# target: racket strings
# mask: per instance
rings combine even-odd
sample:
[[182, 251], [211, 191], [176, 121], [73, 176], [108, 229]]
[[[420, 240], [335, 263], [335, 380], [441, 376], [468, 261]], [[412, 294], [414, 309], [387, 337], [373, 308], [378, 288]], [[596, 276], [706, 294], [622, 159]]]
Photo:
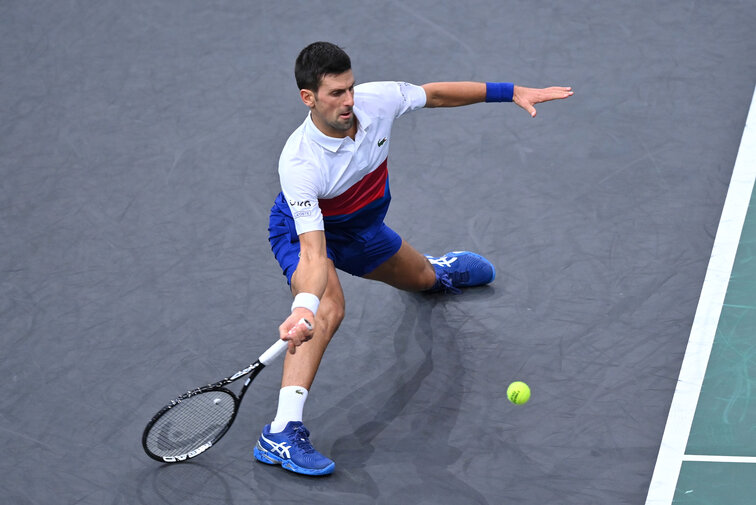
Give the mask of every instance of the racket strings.
[[154, 423], [147, 434], [146, 441], [147, 448], [158, 457], [176, 457], [183, 456], [201, 447], [209, 442], [215, 441], [225, 430], [233, 418], [236, 407], [236, 402], [234, 396], [228, 392], [215, 390], [206, 392], [189, 397], [166, 411]]

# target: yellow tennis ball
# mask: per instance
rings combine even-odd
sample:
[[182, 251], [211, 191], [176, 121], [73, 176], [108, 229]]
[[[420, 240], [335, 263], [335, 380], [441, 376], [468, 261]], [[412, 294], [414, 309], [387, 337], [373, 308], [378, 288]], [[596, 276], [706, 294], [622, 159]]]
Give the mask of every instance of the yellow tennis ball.
[[520, 405], [527, 403], [530, 399], [531, 393], [529, 386], [525, 383], [520, 381], [515, 381], [508, 386], [507, 393], [507, 397], [513, 404]]

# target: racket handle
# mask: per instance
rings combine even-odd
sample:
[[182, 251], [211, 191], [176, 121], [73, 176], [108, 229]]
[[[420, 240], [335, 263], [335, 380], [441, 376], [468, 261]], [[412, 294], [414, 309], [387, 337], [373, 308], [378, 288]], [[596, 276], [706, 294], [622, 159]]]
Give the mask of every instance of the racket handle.
[[260, 363], [266, 366], [278, 357], [282, 352], [286, 350], [288, 346], [288, 342], [283, 340], [279, 339], [264, 352], [258, 359]]
[[[278, 357], [281, 353], [287, 349], [288, 345], [288, 341], [286, 341], [279, 339], [264, 352], [258, 359], [260, 363], [266, 366]], [[310, 322], [303, 318], [296, 324], [304, 323], [310, 331], [313, 328]]]

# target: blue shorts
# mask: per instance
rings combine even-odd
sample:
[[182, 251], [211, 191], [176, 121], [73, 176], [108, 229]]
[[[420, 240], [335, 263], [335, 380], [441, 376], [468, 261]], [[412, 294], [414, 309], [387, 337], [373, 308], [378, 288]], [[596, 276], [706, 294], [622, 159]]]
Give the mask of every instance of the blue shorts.
[[[381, 223], [369, 238], [361, 237], [349, 233], [325, 231], [327, 255], [334, 263], [335, 267], [352, 275], [361, 277], [369, 273], [394, 255], [401, 248], [402, 239], [394, 230]], [[275, 257], [282, 269], [288, 283], [291, 284], [291, 278], [299, 263], [300, 245], [293, 218], [287, 215], [274, 206], [271, 210], [269, 225], [269, 241]]]

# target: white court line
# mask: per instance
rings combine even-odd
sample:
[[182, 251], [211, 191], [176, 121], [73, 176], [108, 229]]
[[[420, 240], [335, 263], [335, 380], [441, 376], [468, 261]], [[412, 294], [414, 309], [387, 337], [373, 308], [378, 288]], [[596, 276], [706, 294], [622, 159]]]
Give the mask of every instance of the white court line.
[[684, 455], [683, 458], [684, 461], [715, 462], [726, 463], [756, 463], [756, 457], [748, 457], [726, 456], [698, 455]]
[[671, 505], [682, 462], [691, 457], [684, 454], [723, 304], [756, 176], [756, 93], [755, 89], [745, 126], [709, 263], [672, 403], [645, 505]]

